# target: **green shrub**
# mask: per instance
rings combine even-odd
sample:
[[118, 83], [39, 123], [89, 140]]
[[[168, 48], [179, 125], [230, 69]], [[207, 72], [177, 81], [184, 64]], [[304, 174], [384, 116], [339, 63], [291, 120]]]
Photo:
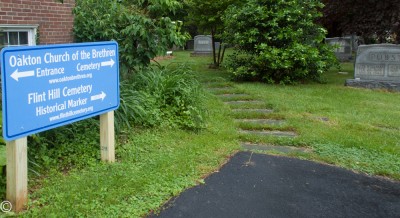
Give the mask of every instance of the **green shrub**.
[[259, 74], [260, 73], [256, 72], [252, 61], [255, 57], [255, 56], [250, 54], [244, 53], [240, 54], [237, 50], [233, 54], [229, 55], [229, 57], [226, 62], [225, 66], [226, 66], [228, 71], [231, 73], [234, 80], [243, 81], [257, 80], [261, 80], [262, 79]]
[[149, 68], [136, 73], [129, 81], [125, 81], [121, 86], [121, 105], [116, 114], [116, 123], [129, 127], [133, 126], [152, 127], [156, 126], [173, 127], [195, 130], [203, 128], [204, 124], [205, 109], [202, 103], [203, 102], [204, 94], [199, 83], [194, 77], [190, 69], [184, 66], [180, 66], [176, 69], [153, 69]]
[[[134, 89], [134, 83], [127, 81], [125, 81], [120, 84], [120, 105], [119, 109], [115, 113], [115, 121], [116, 131], [120, 133], [123, 129], [127, 130], [131, 129], [134, 125], [149, 126], [153, 126], [161, 119], [158, 112], [154, 108], [155, 102], [155, 98], [151, 96], [147, 93], [139, 91]], [[142, 123], [145, 121], [147, 123]]]
[[225, 14], [224, 19], [226, 27], [225, 35], [227, 40], [236, 45], [237, 52], [230, 56], [227, 66], [229, 70], [237, 79], [254, 80], [261, 80], [266, 82], [281, 83], [295, 83], [304, 80], [319, 80], [322, 73], [327, 71], [333, 64], [337, 63], [333, 53], [330, 47], [324, 43], [326, 31], [314, 22], [321, 14], [317, 11], [322, 5], [320, 1], [314, 0], [301, 1], [299, 0], [290, 0], [286, 1], [278, 0], [250, 0], [241, 7], [234, 6], [229, 8]]

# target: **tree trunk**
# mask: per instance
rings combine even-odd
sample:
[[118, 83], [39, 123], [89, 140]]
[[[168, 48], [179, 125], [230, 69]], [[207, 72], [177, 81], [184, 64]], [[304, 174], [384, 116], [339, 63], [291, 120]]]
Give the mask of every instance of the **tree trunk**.
[[213, 61], [214, 67], [217, 66], [216, 56], [215, 47], [215, 41], [214, 37], [215, 33], [215, 29], [213, 28], [211, 29], [212, 45], [213, 57]]
[[220, 63], [221, 57], [221, 47], [222, 43], [220, 43], [218, 51], [217, 68], [218, 66], [219, 68], [221, 61]]
[[[219, 64], [222, 64], [224, 58], [224, 54], [226, 49], [226, 47], [224, 44], [223, 49], [220, 62]], [[221, 44], [222, 44], [222, 43], [221, 42]]]

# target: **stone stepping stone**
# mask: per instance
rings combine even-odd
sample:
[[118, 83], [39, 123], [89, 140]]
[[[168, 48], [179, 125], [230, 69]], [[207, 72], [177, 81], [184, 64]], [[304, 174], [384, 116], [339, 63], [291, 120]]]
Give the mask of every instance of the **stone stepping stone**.
[[208, 87], [210, 88], [206, 88], [212, 91], [222, 91], [231, 90], [235, 88], [233, 87]]
[[374, 125], [374, 127], [375, 127], [382, 130], [391, 131], [396, 131], [400, 130], [400, 128], [393, 127], [389, 126], [381, 125]]
[[236, 109], [232, 109], [233, 112], [244, 112], [259, 113], [273, 113], [273, 110], [271, 109], [260, 109], [244, 108], [240, 108]]
[[226, 93], [222, 94], [217, 94], [219, 98], [220, 97], [226, 98], [235, 97], [251, 97], [251, 96], [247, 94], [233, 93]]
[[230, 81], [224, 80], [216, 80], [212, 81], [200, 81], [204, 84], [212, 84], [223, 83], [227, 83]]
[[202, 83], [208, 88], [217, 88], [232, 87], [227, 83], [225, 83], [217, 82], [215, 83]]
[[246, 103], [253, 104], [259, 104], [263, 103], [262, 101], [254, 100], [239, 100], [235, 101], [227, 101], [223, 103], [231, 105], [244, 104], [248, 104]]
[[290, 131], [285, 131], [271, 130], [273, 131], [265, 130], [245, 130], [241, 129], [240, 131], [239, 129], [239, 133], [244, 134], [248, 134], [264, 136], [268, 136], [285, 137], [295, 137], [298, 135], [294, 132]]
[[217, 83], [226, 82], [230, 82], [226, 79], [221, 77], [216, 77], [218, 78], [208, 79], [203, 80], [200, 82], [207, 83]]
[[276, 151], [284, 153], [292, 153], [294, 152], [307, 153], [311, 152], [311, 150], [306, 148], [295, 147], [287, 146], [280, 146], [265, 144], [261, 144], [245, 143], [241, 143], [242, 148], [246, 149], [247, 150], [252, 150], [271, 151]]
[[235, 119], [236, 122], [248, 123], [257, 124], [262, 124], [277, 125], [281, 125], [285, 123], [285, 121], [283, 120], [267, 119]]

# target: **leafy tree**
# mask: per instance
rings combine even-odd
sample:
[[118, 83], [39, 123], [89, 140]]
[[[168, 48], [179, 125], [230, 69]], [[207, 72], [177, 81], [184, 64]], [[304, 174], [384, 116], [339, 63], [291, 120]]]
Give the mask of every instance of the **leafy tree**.
[[[186, 0], [188, 15], [189, 24], [196, 24], [197, 28], [203, 30], [203, 32], [210, 33], [212, 38], [212, 45], [214, 45], [216, 36], [223, 31], [223, 23], [221, 18], [227, 8], [231, 5], [240, 3], [242, 1], [236, 0], [221, 0], [217, 1], [213, 0]], [[215, 46], [211, 46], [213, 47], [213, 62], [215, 67], [219, 67], [220, 64], [223, 60], [223, 55], [225, 50], [225, 46], [223, 47], [221, 55], [221, 47], [220, 47], [217, 55], [215, 50]]]
[[[400, 4], [398, 1], [386, 0], [322, 0], [325, 5], [322, 11], [324, 15], [320, 20], [320, 21], [328, 30], [330, 36], [341, 36], [347, 34], [356, 34], [363, 37], [367, 40], [376, 40], [370, 42], [395, 42], [400, 43]], [[389, 39], [390, 36], [393, 39]]]
[[335, 62], [335, 58], [329, 46], [324, 43], [326, 30], [314, 23], [315, 19], [322, 15], [317, 10], [323, 6], [318, 0], [249, 0], [241, 7], [234, 6], [229, 8], [226, 12], [223, 19], [225, 24], [225, 35], [228, 40], [236, 46], [236, 52], [231, 58], [228, 64], [228, 70], [232, 72], [236, 79], [251, 80], [260, 80], [268, 82], [295, 83], [295, 82], [307, 79], [319, 80], [321, 74], [332, 66]]
[[76, 6], [74, 10], [75, 17], [74, 34], [78, 42], [113, 40], [118, 42], [122, 67], [125, 71], [129, 71], [138, 66], [140, 67], [149, 65], [151, 59], [158, 55], [165, 54], [166, 50], [173, 45], [182, 45], [187, 37], [180, 32], [180, 23], [172, 21], [168, 16], [170, 14], [181, 8], [181, 4], [175, 0], [110, 0], [106, 1], [88, 0], [76, 0]]

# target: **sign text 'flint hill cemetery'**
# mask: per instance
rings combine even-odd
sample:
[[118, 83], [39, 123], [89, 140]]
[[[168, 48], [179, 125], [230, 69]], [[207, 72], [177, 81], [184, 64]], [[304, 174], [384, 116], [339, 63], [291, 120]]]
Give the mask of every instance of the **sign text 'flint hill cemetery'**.
[[86, 43], [42, 46], [6, 48], [1, 53], [3, 93], [3, 135], [6, 140], [11, 140], [60, 126], [115, 110], [119, 105], [119, 87], [118, 46], [116, 42], [98, 42], [96, 43]]

